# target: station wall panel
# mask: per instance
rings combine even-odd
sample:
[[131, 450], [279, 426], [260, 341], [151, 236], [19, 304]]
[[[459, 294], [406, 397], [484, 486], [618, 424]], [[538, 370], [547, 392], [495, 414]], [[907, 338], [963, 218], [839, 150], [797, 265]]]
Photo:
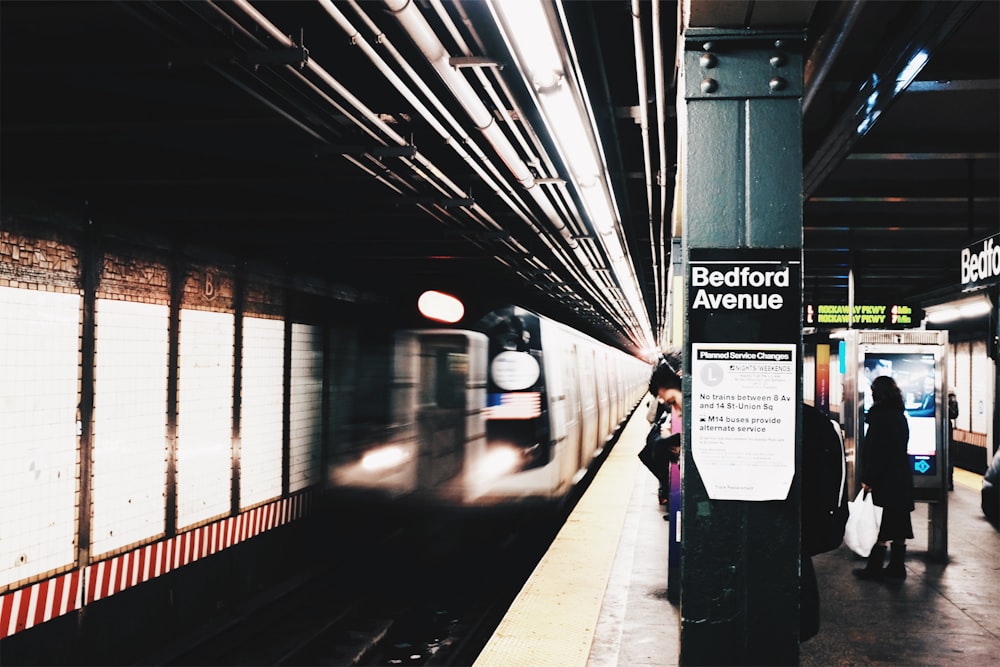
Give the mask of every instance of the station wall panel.
[[81, 301], [80, 295], [0, 286], [0, 406], [2, 432], [0, 456], [0, 588], [75, 563], [75, 536], [78, 501], [78, 404]]
[[956, 427], [963, 430], [972, 431], [971, 424], [971, 411], [963, 408], [972, 405], [972, 351], [970, 342], [960, 342], [951, 346], [954, 351], [954, 381], [952, 387], [960, 406], [958, 419], [956, 421]]
[[282, 488], [282, 457], [284, 338], [284, 321], [248, 317], [243, 320], [243, 358], [241, 404], [240, 504], [244, 508], [280, 496]]
[[177, 526], [181, 529], [229, 512], [232, 492], [232, 430], [233, 394], [234, 315], [227, 313], [182, 309], [180, 315], [178, 405], [176, 458], [177, 464]]
[[985, 434], [990, 432], [989, 423], [993, 416], [993, 411], [996, 409], [993, 382], [994, 365], [988, 355], [986, 341], [981, 340], [970, 342], [972, 360], [970, 382], [971, 392], [970, 411], [970, 431]]
[[322, 428], [322, 333], [320, 327], [293, 323], [292, 334], [289, 429], [290, 434], [289, 457], [289, 491], [294, 492], [319, 482]]
[[165, 498], [167, 448], [165, 412], [167, 392], [169, 310], [166, 306], [102, 299], [97, 301], [93, 446], [93, 507], [91, 546], [93, 555], [106, 554], [131, 544], [159, 536], [165, 529]]

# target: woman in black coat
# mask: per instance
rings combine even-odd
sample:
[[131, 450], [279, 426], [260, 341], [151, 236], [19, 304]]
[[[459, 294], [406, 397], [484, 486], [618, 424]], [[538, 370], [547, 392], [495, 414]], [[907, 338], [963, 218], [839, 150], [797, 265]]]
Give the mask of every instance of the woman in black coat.
[[[864, 438], [861, 476], [862, 488], [871, 493], [874, 504], [882, 507], [883, 511], [878, 540], [870, 553], [866, 567], [854, 570], [855, 574], [863, 579], [878, 580], [884, 578], [905, 579], [905, 540], [913, 538], [911, 512], [915, 509], [912, 474], [907, 453], [909, 430], [904, 410], [904, 402], [899, 388], [890, 376], [880, 376], [873, 381], [871, 387], [873, 404], [866, 417], [868, 427]], [[889, 565], [883, 571], [882, 566], [888, 542], [892, 542]]]

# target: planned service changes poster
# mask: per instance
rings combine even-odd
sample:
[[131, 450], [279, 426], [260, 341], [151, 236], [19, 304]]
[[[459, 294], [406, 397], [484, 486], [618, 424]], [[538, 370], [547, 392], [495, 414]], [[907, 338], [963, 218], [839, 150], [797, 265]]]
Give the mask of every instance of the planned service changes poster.
[[691, 433], [692, 453], [710, 499], [755, 501], [786, 499], [795, 470], [795, 429], [797, 380], [796, 367], [796, 346], [792, 344], [770, 344], [694, 343], [692, 349], [691, 402]]
[[801, 304], [800, 251], [793, 249], [739, 249], [691, 249], [689, 261], [688, 306], [691, 371], [690, 386], [690, 444], [692, 457], [710, 498], [721, 500], [762, 501], [786, 499], [795, 473], [796, 404], [799, 400], [798, 353], [801, 337]]

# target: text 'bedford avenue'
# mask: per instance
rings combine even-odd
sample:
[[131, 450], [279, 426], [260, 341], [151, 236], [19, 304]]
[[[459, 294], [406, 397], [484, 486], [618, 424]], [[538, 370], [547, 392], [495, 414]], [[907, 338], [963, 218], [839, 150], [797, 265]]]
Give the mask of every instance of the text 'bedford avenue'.
[[[693, 266], [692, 271], [692, 288], [698, 288], [692, 303], [692, 308], [739, 310], [780, 310], [784, 304], [784, 297], [780, 292], [755, 291], [740, 292], [738, 288], [787, 288], [789, 284], [789, 267], [773, 270], [764, 270], [754, 269], [748, 266], [736, 267], [726, 271], [712, 270], [703, 266]], [[710, 287], [737, 288], [726, 291], [709, 291]]]

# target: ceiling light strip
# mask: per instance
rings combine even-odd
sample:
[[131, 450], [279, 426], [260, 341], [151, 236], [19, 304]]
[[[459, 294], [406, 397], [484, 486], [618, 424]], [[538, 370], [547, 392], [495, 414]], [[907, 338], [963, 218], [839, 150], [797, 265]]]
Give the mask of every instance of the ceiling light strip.
[[[550, 18], [543, 6], [535, 2], [495, 2], [490, 2], [491, 11], [528, 81], [536, 103], [556, 141], [567, 167], [572, 173], [577, 190], [596, 229], [602, 232], [597, 235], [610, 259], [624, 254], [620, 238], [617, 211], [612, 191], [607, 182], [604, 156], [595, 137], [592, 115], [581, 90], [583, 83], [577, 80], [568, 36], [557, 40]], [[626, 312], [618, 301], [614, 304], [622, 319], [623, 325], [636, 336], [634, 343], [641, 348], [651, 344], [651, 328], [648, 324], [648, 315], [637, 289], [638, 282], [634, 270], [620, 263], [611, 266], [633, 312]], [[573, 136], [565, 132], [569, 127], [575, 128]]]

